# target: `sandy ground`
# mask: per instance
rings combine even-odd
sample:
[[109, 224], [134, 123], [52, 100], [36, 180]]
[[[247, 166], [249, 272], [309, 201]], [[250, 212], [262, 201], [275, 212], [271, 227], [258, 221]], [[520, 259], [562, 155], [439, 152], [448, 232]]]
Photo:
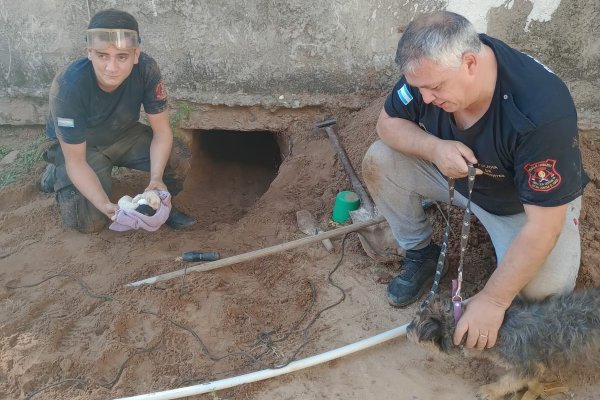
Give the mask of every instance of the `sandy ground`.
[[[163, 227], [156, 233], [143, 232], [82, 234], [61, 227], [53, 195], [38, 192], [36, 182], [41, 163], [28, 181], [0, 189], [0, 399], [107, 399], [176, 388], [242, 374], [323, 352], [376, 334], [409, 322], [416, 308], [394, 309], [385, 303], [385, 284], [399, 266], [378, 264], [366, 256], [354, 234], [347, 236], [342, 253], [342, 238], [334, 239], [334, 253], [328, 253], [319, 243], [209, 272], [197, 273], [152, 286], [125, 288], [127, 282], [185, 268], [175, 257], [188, 250], [215, 251], [226, 257], [305, 237], [297, 228], [295, 214], [300, 209], [310, 210], [325, 230], [335, 194], [350, 185], [326, 138], [311, 128], [311, 120], [280, 133], [290, 145], [277, 172], [270, 162], [215, 160], [206, 152], [208, 145], [196, 139], [192, 142], [193, 170], [175, 204], [196, 217], [200, 223], [183, 232]], [[293, 374], [193, 398], [224, 399], [472, 399], [477, 386], [494, 380], [503, 370], [486, 362], [454, 356], [433, 355], [399, 338], [359, 353]], [[578, 289], [600, 285], [600, 198], [597, 187], [600, 177], [599, 132], [581, 132], [586, 167], [592, 179], [586, 191], [582, 219], [583, 256]], [[359, 174], [361, 157], [375, 138], [374, 123], [384, 99], [379, 99], [357, 113], [339, 116], [338, 132]], [[465, 267], [465, 294], [476, 292], [494, 267], [493, 250], [482, 227], [475, 223]], [[115, 198], [143, 190], [147, 177], [142, 173], [124, 171], [115, 178]], [[600, 383], [571, 387], [569, 394], [552, 398], [594, 399], [600, 391]], [[429, 213], [439, 232], [443, 221], [434, 208]], [[457, 243], [453, 243], [450, 259], [456, 267]], [[445, 293], [454, 269], [443, 282]], [[341, 258], [341, 262], [331, 277], [336, 287], [327, 280]]]

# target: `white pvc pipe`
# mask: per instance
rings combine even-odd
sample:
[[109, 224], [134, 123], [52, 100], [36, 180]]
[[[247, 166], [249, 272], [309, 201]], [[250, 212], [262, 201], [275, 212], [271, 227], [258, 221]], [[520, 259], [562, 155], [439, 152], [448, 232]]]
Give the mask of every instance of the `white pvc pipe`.
[[407, 323], [405, 325], [398, 327], [369, 338], [317, 355], [293, 362], [282, 368], [278, 369], [271, 369], [263, 370], [236, 377], [223, 379], [218, 381], [204, 383], [192, 386], [128, 397], [116, 399], [117, 400], [161, 400], [174, 399], [221, 390], [244, 384], [258, 381], [285, 374], [327, 362], [361, 350], [365, 349], [406, 334]]

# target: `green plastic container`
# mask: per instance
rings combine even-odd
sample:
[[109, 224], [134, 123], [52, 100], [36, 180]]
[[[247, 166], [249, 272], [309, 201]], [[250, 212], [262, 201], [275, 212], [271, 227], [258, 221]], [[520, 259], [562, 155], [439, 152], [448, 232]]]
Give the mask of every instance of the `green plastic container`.
[[332, 213], [332, 220], [337, 223], [345, 223], [350, 217], [350, 211], [357, 210], [360, 205], [360, 200], [358, 196], [355, 192], [349, 191], [341, 191], [336, 197]]

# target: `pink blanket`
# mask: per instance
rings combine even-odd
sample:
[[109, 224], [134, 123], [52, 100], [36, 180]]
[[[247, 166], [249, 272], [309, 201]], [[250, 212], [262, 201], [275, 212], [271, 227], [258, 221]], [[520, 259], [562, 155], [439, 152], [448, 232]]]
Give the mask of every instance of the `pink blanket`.
[[158, 191], [159, 196], [161, 199], [161, 203], [155, 214], [152, 216], [147, 216], [134, 210], [125, 210], [121, 209], [117, 210], [109, 229], [121, 232], [133, 229], [143, 229], [147, 231], [157, 231], [165, 222], [169, 216], [171, 208], [171, 196], [169, 192], [163, 191]]

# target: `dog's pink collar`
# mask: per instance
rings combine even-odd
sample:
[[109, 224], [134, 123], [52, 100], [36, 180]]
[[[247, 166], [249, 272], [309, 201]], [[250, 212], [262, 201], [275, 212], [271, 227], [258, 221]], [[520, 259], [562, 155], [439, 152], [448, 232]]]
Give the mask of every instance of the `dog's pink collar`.
[[460, 290], [458, 280], [454, 279], [452, 282], [452, 295], [453, 313], [455, 326], [462, 315], [462, 298], [460, 295]]

